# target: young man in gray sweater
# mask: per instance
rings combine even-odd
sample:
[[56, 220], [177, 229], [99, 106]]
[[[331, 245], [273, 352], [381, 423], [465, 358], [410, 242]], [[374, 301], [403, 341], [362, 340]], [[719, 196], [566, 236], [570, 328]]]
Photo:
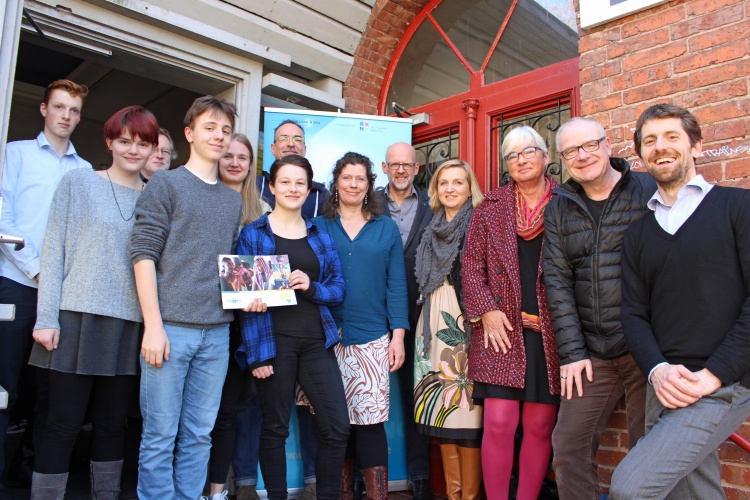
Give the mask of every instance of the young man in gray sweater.
[[228, 149], [236, 115], [236, 106], [212, 96], [195, 99], [185, 118], [185, 135], [192, 152], [184, 166], [171, 171], [159, 171], [154, 174], [137, 203], [130, 252], [134, 266], [136, 285], [145, 326], [141, 352], [142, 373], [140, 395], [143, 426], [139, 463], [138, 496], [142, 498], [200, 498], [205, 481], [211, 443], [210, 434], [215, 422], [227, 368], [229, 348], [229, 322], [233, 319], [232, 311], [222, 310], [220, 288], [216, 273], [217, 255], [232, 253], [240, 224], [241, 196], [218, 180], [218, 162]]

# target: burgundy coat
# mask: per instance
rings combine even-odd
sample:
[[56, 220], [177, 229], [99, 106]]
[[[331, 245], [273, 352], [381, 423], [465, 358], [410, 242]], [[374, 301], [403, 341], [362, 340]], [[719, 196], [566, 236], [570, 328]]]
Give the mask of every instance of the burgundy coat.
[[[488, 193], [482, 203], [475, 209], [467, 232], [465, 248], [462, 257], [462, 281], [466, 315], [473, 328], [469, 354], [467, 376], [474, 381], [516, 388], [525, 388], [526, 358], [524, 345], [521, 304], [522, 300], [515, 215], [515, 199], [512, 179], [508, 184]], [[542, 262], [540, 254], [536, 291], [539, 307], [544, 349], [551, 395], [560, 395], [560, 369], [557, 346], [546, 301], [545, 287], [542, 278]], [[512, 347], [507, 354], [484, 347], [484, 333], [480, 315], [491, 310], [500, 310], [505, 313], [513, 327], [513, 331], [508, 332]], [[553, 179], [548, 178], [553, 190], [558, 185]]]

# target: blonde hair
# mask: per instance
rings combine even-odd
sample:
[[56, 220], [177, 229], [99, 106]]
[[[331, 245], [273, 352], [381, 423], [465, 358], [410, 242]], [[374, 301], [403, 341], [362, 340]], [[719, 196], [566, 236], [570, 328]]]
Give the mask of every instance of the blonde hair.
[[262, 216], [265, 212], [256, 184], [255, 179], [257, 174], [255, 166], [255, 155], [251, 144], [247, 136], [241, 133], [233, 133], [230, 141], [236, 141], [246, 146], [249, 152], [249, 162], [250, 164], [247, 176], [243, 182], [240, 191], [243, 201], [242, 208], [241, 225], [244, 226], [257, 219]]
[[439, 200], [437, 189], [437, 184], [440, 174], [444, 169], [456, 167], [460, 167], [464, 170], [470, 186], [470, 197], [474, 209], [483, 201], [484, 197], [480, 189], [476, 178], [470, 165], [465, 161], [458, 159], [452, 159], [441, 163], [433, 173], [429, 185], [428, 194], [431, 211], [436, 212], [442, 206]]

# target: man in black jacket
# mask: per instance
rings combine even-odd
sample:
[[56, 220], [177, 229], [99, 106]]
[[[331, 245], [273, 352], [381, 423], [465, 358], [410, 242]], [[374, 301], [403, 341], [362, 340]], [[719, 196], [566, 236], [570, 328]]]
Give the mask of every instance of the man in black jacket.
[[418, 287], [415, 274], [416, 250], [422, 235], [432, 216], [427, 195], [412, 184], [419, 167], [414, 148], [409, 144], [401, 142], [392, 144], [386, 151], [386, 159], [382, 164], [383, 172], [387, 174], [390, 183], [386, 188], [379, 190], [379, 195], [383, 195], [384, 213], [392, 218], [399, 228], [404, 249], [407, 283], [410, 329], [405, 336], [405, 362], [398, 371], [403, 405], [408, 476], [415, 499], [431, 499], [432, 495], [429, 488], [429, 437], [417, 432], [414, 417], [414, 337], [418, 316], [417, 304], [418, 294]]
[[611, 144], [600, 124], [592, 119], [574, 118], [562, 126], [557, 133], [557, 149], [571, 179], [554, 191], [556, 196], [545, 210], [544, 278], [547, 289], [547, 297], [559, 351], [561, 368], [561, 404], [557, 424], [553, 434], [554, 466], [561, 500], [599, 499], [596, 455], [608, 418], [624, 393], [628, 415], [628, 443], [631, 448], [644, 433], [645, 378], [629, 353], [620, 322], [620, 247], [624, 230], [647, 213], [646, 203], [657, 188], [649, 174], [631, 172], [627, 161], [611, 157]]
[[670, 104], [658, 104], [646, 109], [636, 123], [635, 148], [659, 186], [647, 206], [654, 212], [633, 225], [624, 235], [622, 251], [623, 271], [622, 323], [633, 357], [649, 380], [646, 408], [646, 435], [620, 464], [613, 475], [610, 498], [724, 498], [717, 447], [750, 416], [750, 272], [750, 191], [711, 185], [696, 172], [695, 159], [701, 155], [702, 135], [696, 118], [686, 110]]

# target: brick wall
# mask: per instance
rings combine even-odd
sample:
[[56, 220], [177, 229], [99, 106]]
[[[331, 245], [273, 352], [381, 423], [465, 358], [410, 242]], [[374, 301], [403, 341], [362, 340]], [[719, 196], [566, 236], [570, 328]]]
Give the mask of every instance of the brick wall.
[[[668, 102], [690, 109], [702, 125], [704, 139], [703, 156], [698, 161], [698, 170], [709, 182], [750, 188], [750, 97], [748, 90], [750, 71], [750, 1], [732, 0], [676, 0], [583, 32], [579, 38], [581, 99], [581, 114], [597, 119], [608, 130], [613, 143], [613, 155], [629, 159], [636, 169], [643, 167], [633, 150], [632, 142], [635, 120], [644, 109], [655, 103]], [[720, 447], [725, 490], [729, 499], [750, 498], [750, 454], [729, 441]], [[627, 451], [627, 435], [624, 412], [620, 409], [611, 419], [599, 453], [601, 484], [606, 489], [614, 469]], [[742, 435], [750, 436], [750, 422], [741, 429]]]
[[346, 111], [354, 113], [377, 114], [378, 99], [388, 65], [396, 48], [406, 29], [428, 0], [377, 0], [371, 14], [359, 45], [354, 55], [354, 65], [345, 83], [343, 94], [346, 101]]

